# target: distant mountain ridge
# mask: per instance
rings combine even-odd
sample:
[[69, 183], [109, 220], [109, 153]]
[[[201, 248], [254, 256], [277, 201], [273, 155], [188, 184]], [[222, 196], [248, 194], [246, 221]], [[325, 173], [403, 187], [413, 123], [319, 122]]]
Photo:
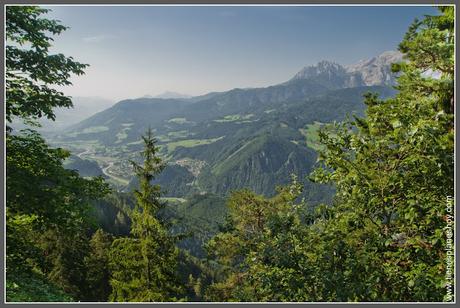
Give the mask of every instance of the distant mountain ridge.
[[183, 99], [190, 98], [193, 96], [189, 95], [180, 93], [171, 91], [166, 91], [154, 97], [157, 98], [174, 99]]
[[[42, 127], [36, 128], [39, 132], [47, 132], [60, 131], [78, 123], [92, 116], [97, 113], [106, 110], [116, 103], [111, 100], [99, 97], [81, 97], [77, 96], [75, 97], [71, 97], [73, 105], [71, 108], [55, 108], [54, 111], [56, 118], [54, 121], [46, 118], [42, 118], [38, 121]], [[24, 129], [30, 127], [21, 122], [19, 120], [13, 123], [13, 127], [16, 129]]]
[[192, 96], [190, 95], [180, 93], [172, 91], [166, 91], [162, 93], [154, 96], [150, 95], [145, 95], [141, 98], [153, 98], [172, 99], [185, 99], [192, 98]]

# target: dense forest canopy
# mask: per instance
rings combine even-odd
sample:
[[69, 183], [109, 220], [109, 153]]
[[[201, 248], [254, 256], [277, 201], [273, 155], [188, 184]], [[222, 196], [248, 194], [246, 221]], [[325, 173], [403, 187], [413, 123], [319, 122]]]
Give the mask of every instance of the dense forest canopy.
[[[162, 301], [331, 302], [367, 301], [376, 302], [433, 302], [454, 301], [451, 257], [446, 247], [452, 247], [453, 238], [443, 231], [453, 216], [449, 209], [454, 192], [454, 22], [454, 6], [439, 7], [439, 14], [414, 21], [399, 46], [405, 61], [392, 65], [397, 77], [396, 96], [382, 99], [377, 93], [365, 94], [365, 115], [356, 115], [340, 123], [326, 125], [319, 131], [318, 164], [310, 176], [311, 181], [336, 187], [333, 202], [312, 207], [303, 197], [307, 188], [293, 175], [289, 184], [280, 186], [269, 197], [244, 189], [233, 192], [226, 200], [223, 219], [212, 223], [181, 215], [186, 205], [195, 211], [214, 212], [221, 201], [217, 196], [197, 195], [185, 205], [174, 201], [165, 201], [161, 187], [154, 181], [166, 167], [152, 129], [139, 137], [142, 148], [137, 158], [130, 162], [138, 184], [132, 194], [113, 191], [103, 177], [84, 177], [64, 167], [64, 161], [71, 155], [67, 149], [50, 147], [39, 133], [32, 130], [16, 131], [10, 127], [14, 119], [34, 124], [42, 117], [55, 119], [54, 107], [72, 107], [72, 99], [52, 87], [58, 85], [70, 85], [69, 76], [83, 74], [87, 65], [61, 54], [50, 54], [53, 37], [67, 29], [61, 22], [45, 18], [46, 9], [34, 6], [7, 6], [6, 11], [6, 166], [6, 301], [51, 301], [66, 302], [75, 301], [158, 302]], [[191, 244], [199, 250], [188, 249]]]

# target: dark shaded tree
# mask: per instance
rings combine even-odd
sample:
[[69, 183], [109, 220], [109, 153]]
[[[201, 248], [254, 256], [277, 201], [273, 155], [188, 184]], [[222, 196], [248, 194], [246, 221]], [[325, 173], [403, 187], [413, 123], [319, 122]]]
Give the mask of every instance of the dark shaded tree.
[[111, 288], [109, 282], [110, 278], [109, 263], [109, 253], [113, 238], [111, 234], [105, 232], [101, 229], [98, 229], [92, 236], [89, 245], [89, 252], [84, 261], [86, 274], [85, 277], [87, 290], [85, 300], [90, 301], [107, 302], [111, 292]]

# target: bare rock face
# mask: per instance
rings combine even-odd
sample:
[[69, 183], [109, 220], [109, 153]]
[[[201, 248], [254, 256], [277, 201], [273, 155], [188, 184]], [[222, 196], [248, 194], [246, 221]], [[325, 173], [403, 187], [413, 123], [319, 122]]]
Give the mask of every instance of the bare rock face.
[[334, 62], [322, 61], [315, 65], [305, 67], [296, 74], [290, 81], [313, 79], [320, 80], [323, 84], [338, 88], [349, 88], [363, 86], [371, 86], [394, 85], [395, 81], [396, 75], [391, 72], [391, 63], [402, 62], [402, 54], [397, 51], [387, 51], [377, 56], [369, 59], [362, 60], [357, 63], [343, 66]]
[[330, 78], [341, 76], [345, 76], [347, 72], [346, 71], [343, 66], [334, 62], [327, 61], [323, 60], [314, 66], [309, 66], [305, 67], [294, 76], [293, 79], [305, 79], [314, 78], [320, 76], [326, 76]]
[[401, 52], [395, 51], [387, 51], [377, 56], [366, 60], [362, 60], [355, 64], [348, 65], [344, 66], [345, 70], [349, 73], [361, 75], [362, 82], [367, 86], [380, 85], [391, 85], [395, 84], [395, 79], [396, 75], [391, 72], [391, 64], [394, 63], [400, 62], [403, 60]]
[[342, 65], [332, 62], [324, 60], [315, 65], [305, 67], [296, 74], [289, 82], [294, 82], [300, 80], [315, 80], [321, 84], [330, 88], [341, 88], [352, 87], [361, 85], [359, 78], [359, 76], [357, 76], [358, 81], [354, 75], [355, 74], [349, 74]]

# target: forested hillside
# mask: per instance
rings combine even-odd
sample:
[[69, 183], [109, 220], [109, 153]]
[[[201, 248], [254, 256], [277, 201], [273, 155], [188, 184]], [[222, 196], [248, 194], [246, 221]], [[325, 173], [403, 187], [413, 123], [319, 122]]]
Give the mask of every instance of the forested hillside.
[[[258, 193], [272, 196], [277, 185], [288, 184], [290, 174], [295, 173], [302, 181], [308, 175], [316, 160], [316, 144], [312, 137], [318, 125], [343, 120], [347, 114], [364, 114], [363, 94], [370, 91], [379, 93], [384, 98], [394, 95], [395, 91], [387, 85], [358, 85], [351, 88], [343, 88], [343, 83], [331, 83], [327, 86], [322, 75], [304, 76], [303, 80], [298, 78], [282, 84], [266, 88], [252, 89], [235, 89], [231, 91], [187, 99], [169, 99], [145, 98], [123, 101], [69, 128], [67, 132], [48, 135], [47, 138], [53, 145], [67, 147], [83, 158], [97, 162], [111, 182], [120, 190], [129, 191], [135, 186], [135, 179], [127, 160], [136, 158], [136, 154], [141, 148], [139, 137], [148, 127], [152, 127], [159, 142], [161, 155], [169, 164], [157, 181], [166, 191], [167, 196], [183, 198], [198, 193], [211, 193], [225, 196], [231, 191], [247, 187]], [[313, 203], [330, 201], [332, 193], [324, 193], [324, 188], [306, 181], [310, 195], [305, 196]], [[331, 78], [339, 78], [334, 71], [329, 72]]]
[[54, 87], [71, 84], [70, 78], [83, 74], [88, 66], [67, 55], [51, 53], [53, 37], [68, 29], [61, 22], [46, 17], [47, 10], [37, 6], [7, 6], [6, 11], [6, 301], [11, 302], [151, 302], [199, 301], [223, 302], [454, 302], [453, 234], [444, 231], [453, 224], [454, 168], [454, 6], [439, 7], [439, 14], [414, 21], [399, 45], [399, 53], [387, 53], [374, 59], [345, 67], [327, 61], [303, 69], [287, 82], [267, 88], [238, 89], [189, 98], [146, 98], [122, 101], [58, 134], [43, 136], [32, 129], [18, 131], [13, 124], [19, 120], [32, 127], [45, 118], [55, 119], [55, 107], [72, 107], [72, 99]]

